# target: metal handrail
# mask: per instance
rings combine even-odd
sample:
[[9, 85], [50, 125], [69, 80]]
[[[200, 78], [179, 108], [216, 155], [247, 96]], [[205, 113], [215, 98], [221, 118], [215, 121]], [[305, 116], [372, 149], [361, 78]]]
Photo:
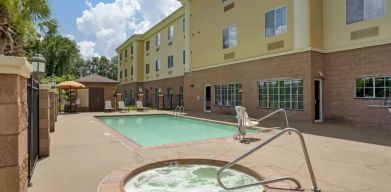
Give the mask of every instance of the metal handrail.
[[260, 122], [271, 117], [272, 116], [280, 112], [283, 112], [285, 116], [286, 126], [286, 128], [289, 128], [289, 123], [286, 110], [284, 109], [279, 109], [275, 111], [274, 111], [271, 113], [270, 113], [267, 115], [259, 119], [248, 118], [251, 120], [255, 121]]
[[320, 192], [321, 191], [318, 186], [315, 177], [313, 170], [308, 153], [308, 151], [305, 143], [304, 138], [300, 131], [296, 129], [292, 128], [286, 128], [257, 146], [245, 153], [223, 167], [217, 172], [217, 180], [220, 186], [225, 189], [228, 190], [232, 190], [250, 187], [258, 185], [273, 183], [288, 180], [293, 181], [297, 186], [296, 190], [302, 190], [301, 186], [298, 180], [288, 176], [272, 179], [261, 181], [256, 182], [256, 183], [244, 185], [233, 187], [228, 187], [223, 184], [221, 180], [221, 173], [225, 170], [231, 167], [239, 161], [243, 159], [251, 154], [269, 143], [282, 135], [287, 132], [293, 132], [297, 134], [299, 136], [304, 155], [311, 179], [313, 186], [312, 191], [316, 192]]

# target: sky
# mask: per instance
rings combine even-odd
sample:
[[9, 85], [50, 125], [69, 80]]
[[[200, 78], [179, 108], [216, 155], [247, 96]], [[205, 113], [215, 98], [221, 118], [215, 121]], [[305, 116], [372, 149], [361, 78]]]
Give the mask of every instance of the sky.
[[178, 0], [68, 0], [49, 0], [53, 13], [53, 17], [59, 22], [59, 34], [73, 40], [78, 44], [81, 54], [84, 59], [88, 59], [95, 56], [105, 56], [110, 58], [115, 55], [115, 49], [123, 42], [133, 34], [138, 34], [143, 33], [152, 27], [167, 16], [182, 6]]

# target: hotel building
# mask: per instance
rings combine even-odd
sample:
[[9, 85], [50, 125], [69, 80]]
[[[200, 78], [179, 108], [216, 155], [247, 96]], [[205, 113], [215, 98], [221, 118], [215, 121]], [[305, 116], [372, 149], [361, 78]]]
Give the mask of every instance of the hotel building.
[[235, 114], [234, 105], [243, 105], [251, 117], [260, 117], [278, 108], [287, 108], [289, 119], [313, 122], [331, 122], [352, 124], [356, 126], [391, 128], [391, 115], [385, 106], [391, 104], [391, 2], [384, 0], [214, 0], [209, 1], [197, 0], [181, 0], [183, 6], [144, 34], [132, 36], [117, 49], [120, 60], [119, 69], [120, 89], [127, 98], [134, 98], [141, 89], [145, 97], [145, 104], [156, 104], [159, 91], [165, 96], [165, 108], [183, 104], [187, 111], [208, 112], [226, 114]]

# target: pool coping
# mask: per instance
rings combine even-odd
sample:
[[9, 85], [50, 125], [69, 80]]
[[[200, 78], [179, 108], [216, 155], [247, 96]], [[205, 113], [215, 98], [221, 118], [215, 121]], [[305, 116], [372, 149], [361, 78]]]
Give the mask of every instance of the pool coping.
[[[125, 183], [131, 178], [144, 171], [151, 169], [160, 167], [165, 166], [168, 162], [177, 161], [181, 164], [205, 164], [218, 166], [222, 166], [226, 164], [232, 160], [232, 157], [224, 156], [216, 157], [212, 159], [206, 157], [200, 156], [182, 156], [184, 157], [168, 158], [161, 158], [157, 160], [146, 160], [140, 163], [131, 163], [124, 166], [116, 170], [105, 176], [105, 177], [100, 183], [98, 187], [97, 192], [125, 192]], [[252, 176], [259, 180], [263, 180], [276, 178], [281, 176], [276, 175], [272, 170], [259, 164], [249, 163], [237, 163], [232, 168]], [[283, 182], [274, 183], [264, 186], [264, 191], [271, 192], [285, 192], [293, 190], [292, 185], [286, 181], [281, 181]]]
[[[209, 143], [218, 141], [222, 141], [231, 140], [233, 137], [225, 137], [205, 139], [199, 140], [182, 142], [152, 146], [148, 146], [144, 147], [131, 139], [123, 135], [119, 132], [111, 127], [102, 122], [98, 117], [110, 117], [131, 116], [135, 116], [166, 115], [172, 115], [167, 112], [166, 113], [162, 112], [151, 114], [128, 114], [124, 113], [124, 114], [107, 115], [103, 115], [93, 116], [94, 122], [96, 123], [108, 133], [114, 137], [129, 148], [131, 148], [136, 151], [154, 149], [172, 148], [180, 145], [182, 146], [198, 144]], [[216, 123], [227, 125], [237, 125], [234, 123], [214, 120], [194, 117], [185, 115], [187, 116], [181, 116], [181, 118], [186, 118]], [[255, 129], [259, 131], [256, 133], [246, 134], [249, 135], [255, 135], [261, 133], [269, 132], [275, 129], [271, 128], [268, 128], [256, 126], [250, 129]]]

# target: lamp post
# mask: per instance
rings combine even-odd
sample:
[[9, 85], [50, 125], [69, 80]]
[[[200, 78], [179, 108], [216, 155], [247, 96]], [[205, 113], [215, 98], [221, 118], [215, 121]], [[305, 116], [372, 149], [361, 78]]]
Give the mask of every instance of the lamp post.
[[36, 54], [30, 59], [33, 69], [33, 79], [38, 80], [39, 83], [42, 78], [43, 78], [45, 74], [45, 70], [46, 60], [42, 55], [43, 54]]
[[56, 87], [56, 79], [54, 75], [54, 73], [51, 77], [50, 81], [49, 82], [50, 88], [53, 89]]

